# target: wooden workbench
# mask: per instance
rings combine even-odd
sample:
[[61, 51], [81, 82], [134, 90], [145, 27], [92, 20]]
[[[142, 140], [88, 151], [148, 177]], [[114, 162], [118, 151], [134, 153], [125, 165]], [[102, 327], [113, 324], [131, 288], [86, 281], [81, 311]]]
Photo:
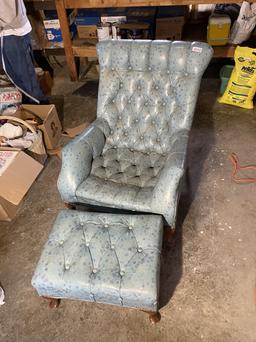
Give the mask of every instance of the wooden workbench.
[[[68, 21], [66, 13], [66, 9], [93, 8], [129, 7], [156, 6], [185, 5], [197, 5], [200, 3], [210, 4], [215, 3], [222, 3], [222, 1], [214, 0], [175, 0], [102, 0], [55, 0], [55, 3], [61, 27], [64, 44], [64, 47], [70, 74], [71, 80], [75, 81], [78, 80], [78, 74], [75, 61], [75, 57], [96, 57], [96, 48], [95, 44], [91, 44], [84, 40], [80, 39], [75, 39], [72, 41], [70, 37]], [[221, 46], [219, 47], [214, 47], [214, 57], [233, 57], [234, 51], [234, 46]], [[192, 28], [189, 33], [189, 36], [184, 38], [186, 40], [205, 40], [205, 37], [201, 37], [197, 36], [197, 32], [200, 31]], [[225, 0], [225, 3], [233, 3], [233, 0]], [[256, 3], [256, 0], [251, 1]]]

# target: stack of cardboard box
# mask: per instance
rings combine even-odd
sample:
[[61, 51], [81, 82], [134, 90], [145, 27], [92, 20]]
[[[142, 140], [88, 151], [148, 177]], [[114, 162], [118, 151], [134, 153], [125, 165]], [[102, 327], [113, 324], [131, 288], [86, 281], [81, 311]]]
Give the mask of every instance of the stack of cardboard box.
[[[36, 160], [24, 151], [13, 148], [2, 147], [0, 150], [0, 220], [9, 221], [13, 219], [24, 197], [44, 166], [43, 164]], [[13, 116], [26, 120], [35, 121], [35, 126], [42, 131], [44, 144], [47, 150], [55, 149], [58, 145], [61, 136], [62, 128], [56, 109], [54, 105], [22, 105], [20, 109]]]

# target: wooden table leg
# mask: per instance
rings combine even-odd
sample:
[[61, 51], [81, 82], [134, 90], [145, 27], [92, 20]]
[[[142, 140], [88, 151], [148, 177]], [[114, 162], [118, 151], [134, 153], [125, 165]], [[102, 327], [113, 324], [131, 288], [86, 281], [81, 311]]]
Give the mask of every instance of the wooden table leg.
[[64, 2], [64, 0], [55, 0], [55, 3], [57, 11], [61, 29], [64, 45], [65, 53], [69, 70], [71, 79], [72, 81], [76, 81], [78, 80], [78, 76], [74, 54], [73, 56], [72, 44], [69, 27], [68, 19], [66, 14], [66, 10]]

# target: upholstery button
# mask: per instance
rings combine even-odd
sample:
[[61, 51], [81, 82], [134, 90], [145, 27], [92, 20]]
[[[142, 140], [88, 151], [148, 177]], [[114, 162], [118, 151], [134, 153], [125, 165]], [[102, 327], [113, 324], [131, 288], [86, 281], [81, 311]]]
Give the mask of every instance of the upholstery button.
[[148, 70], [151, 71], [153, 69], [150, 67], [148, 67]]
[[123, 83], [120, 83], [120, 88], [124, 87], [123, 86]]
[[134, 149], [131, 148], [130, 151], [133, 152], [134, 152]]
[[110, 132], [111, 136], [113, 134], [113, 130], [111, 130]]
[[112, 99], [112, 103], [115, 103], [115, 99]]
[[114, 71], [116, 69], [113, 67], [111, 67], [111, 70]]
[[116, 249], [115, 248], [114, 244], [113, 246], [112, 244], [110, 248], [112, 249], [110, 250], [112, 250]]
[[127, 102], [129, 105], [131, 102], [130, 98]]
[[132, 70], [132, 66], [128, 66], [128, 70]]
[[114, 145], [114, 149], [117, 149], [117, 147], [118, 146]]
[[124, 132], [124, 135], [127, 136], [128, 136], [128, 132]]
[[94, 295], [90, 293], [89, 297], [90, 295], [90, 298], [94, 298]]
[[152, 124], [155, 125], [156, 123], [156, 121], [154, 120], [152, 120]]
[[155, 89], [158, 90], [159, 88], [158, 84], [157, 86], [156, 84]]
[[121, 114], [120, 116], [119, 114], [118, 119], [121, 120], [122, 118]]
[[144, 105], [147, 106], [148, 106], [148, 102], [145, 102]]
[[145, 153], [148, 155], [150, 155], [150, 152]]
[[124, 276], [125, 272], [121, 270], [120, 272], [120, 276]]
[[160, 138], [157, 138], [156, 141], [159, 142], [160, 142]]
[[91, 271], [95, 274], [96, 274], [98, 270], [96, 268]]
[[86, 247], [89, 247], [89, 242], [86, 242]]
[[140, 253], [143, 251], [141, 247], [138, 247], [137, 251]]
[[162, 106], [166, 106], [166, 102], [162, 102]]
[[188, 73], [185, 73], [186, 78], [188, 75]]
[[139, 120], [137, 119], [135, 119], [135, 123], [138, 123]]
[[170, 74], [170, 71], [168, 70], [165, 72], [168, 74]]
[[127, 229], [132, 230], [133, 228], [133, 226], [131, 225], [127, 227], [129, 228]]
[[66, 264], [65, 267], [66, 270], [69, 270], [70, 269], [70, 265], [68, 264]]
[[143, 140], [145, 138], [142, 136], [140, 136], [140, 140]]
[[136, 88], [139, 90], [141, 90], [141, 86], [140, 85]]
[[84, 226], [84, 222], [80, 222], [80, 226]]
[[108, 224], [104, 224], [104, 228], [108, 228], [110, 226]]
[[60, 242], [59, 240], [59, 245], [63, 245], [64, 241], [62, 239]]

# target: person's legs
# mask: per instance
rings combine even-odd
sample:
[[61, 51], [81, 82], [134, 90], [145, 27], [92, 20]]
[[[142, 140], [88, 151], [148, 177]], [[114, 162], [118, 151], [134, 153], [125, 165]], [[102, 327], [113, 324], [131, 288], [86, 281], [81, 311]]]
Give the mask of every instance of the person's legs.
[[31, 103], [48, 103], [48, 99], [43, 93], [39, 85], [38, 79], [34, 69], [33, 60], [33, 54], [29, 34], [23, 36], [14, 36], [14, 35], [2, 37], [3, 50], [3, 54], [2, 56], [4, 60], [3, 67], [7, 74], [17, 87], [20, 88], [24, 95], [24, 102]]

